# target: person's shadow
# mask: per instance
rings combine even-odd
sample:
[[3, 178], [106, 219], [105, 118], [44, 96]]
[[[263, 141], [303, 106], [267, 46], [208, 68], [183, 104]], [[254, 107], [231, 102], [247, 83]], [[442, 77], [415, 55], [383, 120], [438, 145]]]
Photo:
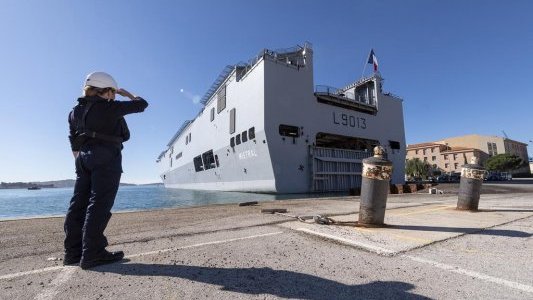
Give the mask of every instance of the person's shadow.
[[268, 294], [282, 298], [317, 299], [431, 299], [426, 297], [408, 292], [415, 287], [409, 283], [393, 281], [376, 281], [359, 285], [349, 285], [336, 281], [307, 274], [284, 270], [276, 270], [269, 268], [223, 268], [182, 265], [172, 265], [154, 264], [125, 263], [102, 266], [94, 269], [96, 271], [138, 276], [155, 276], [176, 277], [221, 286], [222, 290], [254, 295], [263, 294]]

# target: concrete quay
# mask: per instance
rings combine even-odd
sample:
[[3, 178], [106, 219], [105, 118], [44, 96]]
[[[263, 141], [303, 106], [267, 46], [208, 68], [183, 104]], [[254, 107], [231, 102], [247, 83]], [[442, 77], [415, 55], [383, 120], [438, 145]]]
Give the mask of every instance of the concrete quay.
[[[240, 207], [234, 204], [114, 214], [106, 233], [111, 244], [109, 250], [124, 250], [127, 258], [123, 262], [98, 267], [86, 271], [74, 266], [62, 267], [63, 218], [32, 219], [0, 222], [0, 299], [459, 299], [463, 298], [486, 299], [533, 299], [533, 193], [482, 194], [478, 212], [455, 211], [457, 195], [449, 194], [439, 195], [417, 194], [389, 195], [385, 220], [386, 228], [359, 228], [353, 226], [358, 216], [359, 197], [349, 197], [261, 202], [257, 205]], [[318, 215], [331, 217], [337, 222], [332, 225], [318, 225], [311, 220], [299, 221], [293, 217]], [[287, 208], [287, 214], [261, 214], [263, 208]]]

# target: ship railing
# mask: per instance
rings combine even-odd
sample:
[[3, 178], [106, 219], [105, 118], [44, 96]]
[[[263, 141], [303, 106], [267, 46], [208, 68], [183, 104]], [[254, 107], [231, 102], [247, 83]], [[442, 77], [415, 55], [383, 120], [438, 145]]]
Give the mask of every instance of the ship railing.
[[165, 155], [166, 153], [166, 150], [164, 151], [162, 151], [157, 158], [158, 163]]
[[263, 49], [255, 56], [251, 58], [245, 62], [240, 62], [235, 65], [237, 81], [239, 81], [262, 59], [266, 56], [274, 56], [275, 52], [271, 50], [267, 49]]
[[387, 93], [384, 93], [384, 95], [393, 97], [394, 98], [400, 99], [403, 100], [403, 98], [395, 94], [389, 92], [385, 92]]
[[246, 62], [241, 62], [235, 65], [236, 73], [236, 80], [239, 81], [257, 64], [262, 57], [263, 53], [258, 53], [260, 54], [250, 59]]
[[348, 90], [352, 88], [356, 87], [365, 83], [373, 80], [377, 77], [380, 77], [379, 73], [375, 73], [372, 75], [367, 77], [363, 77], [355, 82], [352, 83], [340, 89], [343, 90]]
[[185, 120], [181, 126], [168, 143], [167, 146], [168, 147], [172, 146], [173, 143], [178, 139], [182, 132], [186, 129], [188, 125], [192, 123], [192, 120]]
[[374, 97], [368, 97], [364, 95], [355, 94], [351, 92], [347, 92], [342, 89], [324, 85], [316, 85], [315, 88], [315, 94], [320, 95], [326, 95], [332, 97], [350, 101], [352, 102], [366, 104], [366, 105], [375, 106], [375, 102]]
[[312, 44], [309, 42], [305, 42], [303, 46], [297, 46], [289, 48], [275, 50], [263, 49], [254, 57], [253, 57], [246, 62], [241, 62], [235, 65], [230, 65], [226, 66], [212, 85], [201, 99], [200, 102], [205, 106], [214, 95], [219, 88], [233, 72], [234, 69], [236, 71], [237, 82], [242, 78], [262, 59], [266, 56], [274, 58], [276, 60], [286, 60], [287, 56], [296, 55], [303, 56], [302, 51], [307, 49], [312, 51]]
[[299, 45], [287, 48], [282, 48], [273, 50], [265, 49], [260, 52], [260, 55], [267, 55], [276, 58], [294, 55], [294, 54], [303, 55], [302, 51], [305, 50], [312, 50], [313, 46], [310, 42], [306, 41], [302, 46]]
[[215, 81], [200, 101], [203, 105], [206, 105], [221, 85], [225, 82], [228, 77], [232, 72], [234, 70], [234, 66], [230, 65], [227, 65], [219, 75]]
[[237, 81], [244, 77], [262, 58], [269, 57], [275, 61], [288, 63], [291, 64], [295, 64], [288, 58], [295, 57], [302, 57], [299, 62], [300, 67], [305, 65], [303, 58], [304, 53], [301, 51], [306, 50], [312, 50], [312, 44], [309, 42], [305, 42], [303, 46], [296, 46], [288, 48], [278, 49], [274, 50], [266, 49], [261, 50], [256, 56], [250, 59], [246, 62], [241, 62], [235, 65], [237, 77]]

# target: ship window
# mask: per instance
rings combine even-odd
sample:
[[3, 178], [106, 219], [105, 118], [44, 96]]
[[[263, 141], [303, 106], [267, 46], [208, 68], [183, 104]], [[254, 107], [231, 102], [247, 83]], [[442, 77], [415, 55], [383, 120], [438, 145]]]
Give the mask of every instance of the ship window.
[[202, 158], [205, 168], [205, 170], [211, 169], [216, 167], [213, 152], [214, 151], [210, 150], [202, 154]]
[[204, 170], [201, 156], [199, 155], [200, 156], [196, 156], [193, 160], [196, 172], [202, 171]]
[[253, 127], [249, 129], [248, 133], [249, 139], [255, 139], [255, 128]]
[[213, 108], [215, 107], [211, 108], [210, 115], [210, 121], [213, 121], [215, 117], [215, 108]]
[[287, 125], [283, 124], [280, 124], [279, 127], [279, 133], [281, 136], [298, 137], [299, 137], [299, 128], [296, 126]]
[[189, 138], [189, 142], [191, 142], [191, 134], [190, 132], [188, 136]]
[[219, 113], [226, 108], [226, 85], [225, 85], [221, 87], [217, 95], [217, 113]]
[[234, 107], [230, 112], [230, 132], [228, 133], [232, 134], [235, 133], [235, 129], [236, 115], [236, 110]]
[[214, 157], [215, 159], [216, 167], [219, 167], [219, 162], [218, 155], [215, 155]]
[[248, 131], [243, 131], [241, 135], [242, 135], [242, 140], [243, 144], [245, 141], [246, 143], [248, 139], [247, 132]]
[[230, 146], [233, 147], [235, 146], [235, 138], [233, 137], [231, 137], [230, 142]]
[[241, 144], [241, 137], [239, 133], [236, 137], [236, 143], [237, 145]]
[[389, 141], [389, 142], [391, 149], [400, 149], [400, 143], [397, 141]]
[[176, 155], [176, 159], [178, 159], [182, 157], [182, 152], [180, 152]]
[[186, 145], [187, 145], [189, 141], [188, 136], [186, 136]]

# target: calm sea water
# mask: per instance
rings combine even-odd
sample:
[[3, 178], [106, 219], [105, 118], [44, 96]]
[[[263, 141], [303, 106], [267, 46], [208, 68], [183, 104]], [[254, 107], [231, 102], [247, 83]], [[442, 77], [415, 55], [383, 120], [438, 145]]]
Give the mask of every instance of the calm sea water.
[[[326, 195], [306, 195], [280, 195], [245, 193], [166, 189], [161, 186], [120, 186], [112, 212], [129, 211], [150, 210], [164, 208], [199, 206], [204, 205], [226, 203], [235, 203], [247, 201], [258, 201], [318, 197]], [[73, 188], [53, 188], [51, 189], [32, 190], [22, 189], [0, 189], [0, 220], [37, 217], [65, 215], [73, 192]]]

